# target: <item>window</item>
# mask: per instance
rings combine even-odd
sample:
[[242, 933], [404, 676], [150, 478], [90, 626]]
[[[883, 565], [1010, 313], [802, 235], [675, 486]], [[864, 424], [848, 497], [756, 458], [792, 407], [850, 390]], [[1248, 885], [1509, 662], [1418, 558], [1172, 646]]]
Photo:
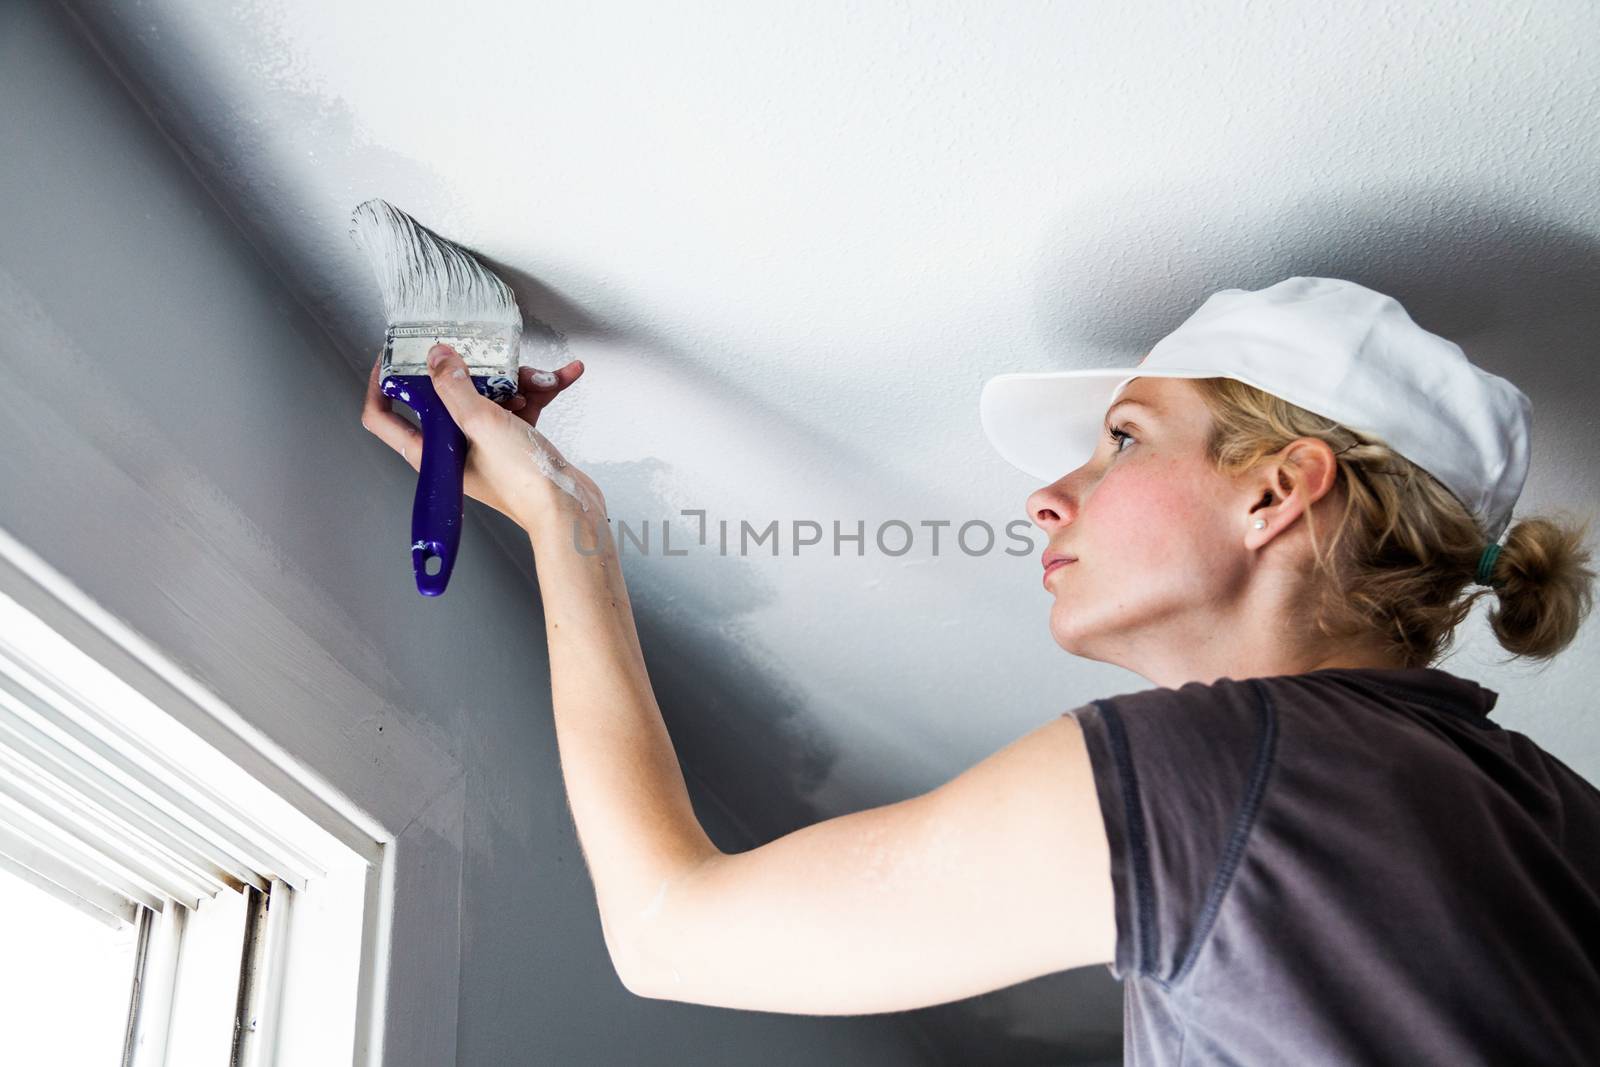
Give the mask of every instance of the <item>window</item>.
[[7, 1063], [117, 1065], [123, 1049], [138, 930], [134, 923], [101, 920], [60, 900], [56, 895], [38, 887], [0, 855], [0, 945], [0, 1059]]
[[[0, 946], [0, 1063], [110, 1063], [136, 1067], [197, 1064], [361, 1064], [372, 983], [373, 910], [384, 850], [326, 804], [309, 814], [266, 786], [145, 695], [136, 652], [0, 561], [0, 783]], [[172, 701], [204, 693], [191, 678], [187, 689], [160, 689]]]

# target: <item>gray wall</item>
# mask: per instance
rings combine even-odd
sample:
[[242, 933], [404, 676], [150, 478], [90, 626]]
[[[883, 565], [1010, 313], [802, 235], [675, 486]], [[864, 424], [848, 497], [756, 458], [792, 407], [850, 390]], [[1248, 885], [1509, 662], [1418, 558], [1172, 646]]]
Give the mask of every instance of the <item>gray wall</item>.
[[[0, 363], [7, 422], [0, 480], [0, 523], [292, 749], [326, 730], [342, 754], [304, 753], [330, 775], [383, 774], [387, 753], [370, 709], [346, 707], [316, 688], [326, 671], [343, 670], [384, 697], [409, 728], [456, 756], [466, 772], [458, 1035], [460, 1063], [902, 1064], [935, 1059], [904, 1017], [810, 1018], [704, 1008], [632, 998], [611, 972], [565, 799], [551, 719], [543, 627], [532, 586], [476, 521], [469, 521], [449, 594], [431, 602], [415, 593], [406, 549], [414, 475], [358, 423], [362, 384], [61, 11], [30, 0], [0, 11]], [[754, 845], [690, 781], [707, 832], [730, 851]], [[280, 696], [289, 685], [314, 691], [289, 711]], [[313, 648], [299, 649], [287, 635], [312, 635]]]

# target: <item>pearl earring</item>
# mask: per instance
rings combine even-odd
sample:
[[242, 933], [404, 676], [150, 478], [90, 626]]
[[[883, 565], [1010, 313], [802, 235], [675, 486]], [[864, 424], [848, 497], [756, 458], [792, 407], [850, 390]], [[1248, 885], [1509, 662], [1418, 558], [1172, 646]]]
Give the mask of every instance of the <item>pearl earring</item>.
[[1254, 522], [1254, 527], [1258, 529], [1264, 528], [1266, 524], [1265, 520], [1257, 518]]

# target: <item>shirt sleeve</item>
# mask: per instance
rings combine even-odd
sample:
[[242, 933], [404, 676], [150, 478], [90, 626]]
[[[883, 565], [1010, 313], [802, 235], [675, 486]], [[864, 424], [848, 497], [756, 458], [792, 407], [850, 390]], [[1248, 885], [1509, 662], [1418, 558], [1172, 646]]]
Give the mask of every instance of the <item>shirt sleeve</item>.
[[1066, 712], [1080, 723], [1086, 741], [1109, 846], [1117, 928], [1115, 960], [1108, 968], [1119, 981], [1131, 975], [1172, 983], [1181, 979], [1204, 943], [1244, 849], [1262, 801], [1275, 746], [1276, 722], [1270, 706], [1249, 682], [1222, 679], [1209, 685], [1192, 681], [1177, 689], [1153, 689], [1095, 701]]

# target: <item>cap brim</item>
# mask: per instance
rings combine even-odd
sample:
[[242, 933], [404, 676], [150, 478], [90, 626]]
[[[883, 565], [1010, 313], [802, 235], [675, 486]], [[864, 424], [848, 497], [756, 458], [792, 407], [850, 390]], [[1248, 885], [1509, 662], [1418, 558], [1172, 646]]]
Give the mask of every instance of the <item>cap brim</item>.
[[1122, 367], [999, 374], [986, 381], [980, 396], [980, 419], [986, 436], [1003, 459], [1035, 478], [1051, 483], [1090, 460], [1100, 441], [1106, 410], [1127, 382], [1139, 377], [1214, 377], [1216, 369]]

